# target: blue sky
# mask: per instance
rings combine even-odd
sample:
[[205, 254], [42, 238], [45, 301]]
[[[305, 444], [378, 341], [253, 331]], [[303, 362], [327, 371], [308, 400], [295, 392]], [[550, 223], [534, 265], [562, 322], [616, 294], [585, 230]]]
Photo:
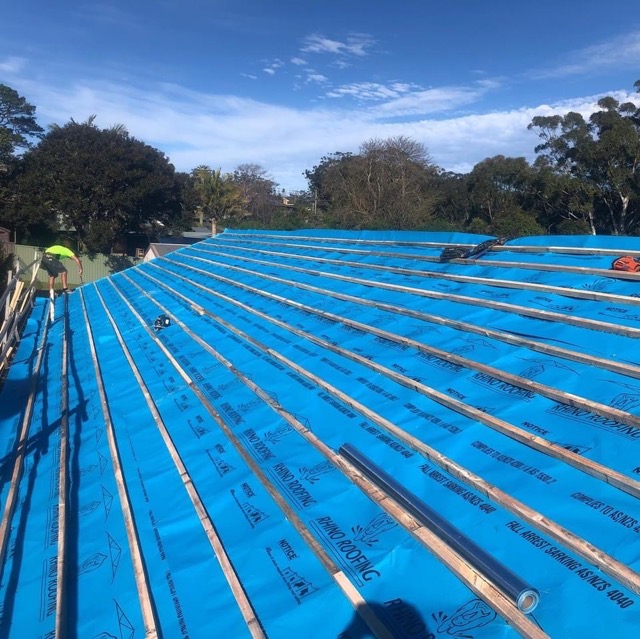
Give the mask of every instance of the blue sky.
[[188, 171], [201, 163], [230, 172], [241, 163], [258, 163], [285, 190], [306, 188], [303, 172], [332, 152], [356, 152], [364, 141], [405, 135], [424, 144], [436, 164], [448, 170], [467, 172], [480, 160], [499, 154], [534, 158], [535, 135], [526, 128], [532, 117], [575, 110], [588, 114], [602, 94], [639, 101], [632, 84], [640, 78], [640, 13], [637, 0], [539, 0], [535, 2], [496, 0], [271, 0], [104, 0], [34, 0], [4, 3], [0, 28], [0, 82], [11, 86], [37, 107], [38, 122], [44, 125], [97, 115], [98, 126], [125, 125], [131, 134], [165, 152], [178, 170]]

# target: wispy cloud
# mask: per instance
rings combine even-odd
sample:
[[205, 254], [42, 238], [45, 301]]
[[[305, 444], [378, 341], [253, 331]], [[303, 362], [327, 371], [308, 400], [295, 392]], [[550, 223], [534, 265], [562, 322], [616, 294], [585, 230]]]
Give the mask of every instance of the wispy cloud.
[[361, 57], [368, 55], [368, 51], [376, 42], [370, 35], [357, 33], [358, 34], [350, 34], [345, 41], [340, 41], [331, 39], [319, 34], [314, 34], [306, 37], [301, 51], [308, 53], [315, 53], [341, 55]]
[[534, 70], [528, 76], [536, 79], [546, 79], [598, 73], [614, 67], [618, 69], [630, 67], [640, 69], [640, 31], [635, 31], [605, 42], [597, 44], [569, 54], [566, 61], [552, 68]]
[[316, 72], [312, 70], [306, 70], [307, 76], [306, 74], [305, 82], [308, 84], [314, 83], [321, 84], [325, 84], [329, 81], [327, 77], [322, 74]]
[[[203, 163], [230, 171], [242, 163], [256, 163], [264, 167], [282, 187], [289, 189], [305, 188], [304, 171], [313, 167], [325, 155], [339, 151], [354, 152], [367, 140], [404, 135], [424, 144], [437, 164], [448, 170], [467, 172], [479, 161], [498, 154], [534, 158], [533, 149], [539, 139], [526, 127], [536, 115], [562, 114], [574, 110], [587, 114], [596, 109], [599, 95], [572, 101], [483, 114], [433, 118], [426, 116], [410, 122], [389, 121], [388, 114], [400, 111], [396, 99], [384, 101], [373, 110], [367, 103], [362, 108], [349, 110], [337, 107], [343, 102], [325, 102], [322, 108], [287, 108], [249, 99], [191, 91], [174, 84], [157, 85], [145, 90], [114, 83], [79, 83], [69, 86], [27, 80], [12, 84], [36, 106], [40, 124], [67, 122], [70, 117], [82, 122], [92, 113], [98, 114], [96, 122], [101, 128], [123, 123], [132, 135], [163, 151], [179, 170], [188, 171]], [[442, 88], [425, 91], [406, 99], [421, 100], [420, 107], [412, 106], [414, 111], [437, 110], [472, 99], [475, 89]], [[638, 101], [638, 94], [610, 92], [619, 101]], [[394, 89], [399, 93], [412, 87], [399, 84]], [[409, 103], [402, 108], [409, 111]]]
[[303, 66], [307, 64], [306, 60], [302, 58], [298, 57], [294, 57], [289, 61], [293, 64], [297, 66]]
[[473, 103], [480, 99], [487, 91], [500, 85], [487, 81], [483, 81], [468, 87], [446, 87], [426, 89], [416, 84], [410, 83], [394, 82], [387, 84], [364, 82], [355, 83], [338, 87], [327, 92], [327, 98], [352, 98], [361, 103], [370, 102], [378, 102], [370, 109], [379, 117], [394, 117], [427, 115], [455, 110], [459, 108]]
[[269, 63], [267, 67], [263, 68], [263, 72], [269, 75], [275, 75], [276, 71], [280, 68], [284, 66], [283, 60], [276, 59]]
[[460, 87], [442, 87], [444, 88], [431, 89], [415, 92], [386, 102], [376, 107], [376, 113], [381, 116], [391, 117], [427, 115], [445, 112], [454, 110], [462, 106], [474, 103], [486, 92], [482, 88]]
[[385, 100], [393, 98], [397, 98], [409, 92], [421, 89], [419, 85], [408, 83], [404, 83], [394, 82], [387, 85], [370, 82], [358, 82], [348, 85], [343, 85], [332, 90], [327, 93], [327, 97], [334, 98], [350, 97], [360, 101]]
[[19, 72], [26, 67], [27, 63], [26, 58], [19, 57], [11, 56], [0, 61], [0, 73], [13, 74]]

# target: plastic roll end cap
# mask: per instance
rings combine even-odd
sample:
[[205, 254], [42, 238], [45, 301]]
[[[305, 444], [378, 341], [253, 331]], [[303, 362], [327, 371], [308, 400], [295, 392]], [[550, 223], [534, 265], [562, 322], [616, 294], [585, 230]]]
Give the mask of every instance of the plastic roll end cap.
[[525, 614], [529, 614], [533, 612], [538, 605], [540, 600], [540, 596], [537, 590], [531, 588], [523, 591], [519, 596], [516, 603], [519, 610]]

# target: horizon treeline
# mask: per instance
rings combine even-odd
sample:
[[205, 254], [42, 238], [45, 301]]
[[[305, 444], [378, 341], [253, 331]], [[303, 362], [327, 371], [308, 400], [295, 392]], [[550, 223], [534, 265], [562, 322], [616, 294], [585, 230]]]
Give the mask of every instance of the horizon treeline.
[[8, 85], [0, 84], [0, 225], [13, 230], [24, 242], [43, 243], [70, 228], [87, 251], [108, 252], [128, 233], [146, 233], [150, 239], [214, 222], [225, 227], [267, 229], [323, 228], [462, 231], [508, 237], [542, 234], [597, 234], [640, 235], [640, 108], [632, 102], [621, 103], [609, 95], [599, 100], [598, 109], [587, 118], [577, 112], [534, 118], [527, 127], [539, 136], [535, 161], [499, 155], [482, 160], [467, 174], [447, 172], [433, 162], [425, 145], [405, 136], [363, 141], [357, 152], [331, 151], [303, 173], [309, 186], [306, 190], [286, 194], [269, 176], [268, 168], [247, 162], [224, 174], [214, 166], [224, 163], [224, 158], [212, 158], [211, 164], [194, 167], [189, 173], [176, 171], [164, 153], [128, 134], [125, 122], [102, 130], [95, 123], [95, 117], [42, 128], [36, 121], [35, 107]]

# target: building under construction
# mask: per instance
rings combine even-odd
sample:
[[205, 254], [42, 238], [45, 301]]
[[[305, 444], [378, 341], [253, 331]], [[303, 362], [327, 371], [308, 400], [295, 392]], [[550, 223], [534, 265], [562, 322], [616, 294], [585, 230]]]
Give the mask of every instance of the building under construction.
[[6, 292], [2, 352], [8, 368], [0, 392], [1, 491], [0, 496], [0, 639], [238, 638], [307, 639], [463, 639], [639, 637], [640, 626], [640, 273], [610, 268], [617, 256], [640, 257], [640, 238], [567, 236], [522, 238], [500, 243], [483, 236], [447, 233], [312, 231], [228, 231], [53, 298], [34, 298], [27, 279]]

